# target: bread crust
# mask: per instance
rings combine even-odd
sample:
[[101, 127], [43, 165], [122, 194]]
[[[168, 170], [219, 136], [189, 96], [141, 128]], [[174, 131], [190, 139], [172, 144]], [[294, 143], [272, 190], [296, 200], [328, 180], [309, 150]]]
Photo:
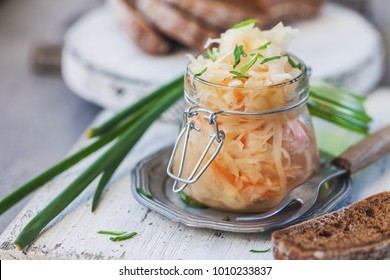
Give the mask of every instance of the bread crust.
[[200, 51], [204, 51], [204, 45], [208, 38], [218, 37], [218, 33], [214, 30], [204, 25], [194, 18], [189, 14], [187, 14], [163, 1], [159, 0], [137, 0], [136, 5], [137, 9], [162, 33], [166, 36], [175, 40], [190, 48]]
[[150, 54], [164, 54], [168, 53], [171, 49], [171, 43], [160, 34], [143, 16], [139, 14], [134, 5], [134, 0], [109, 0], [109, 4], [117, 15], [123, 27], [129, 36], [136, 45], [141, 49], [146, 52]]
[[255, 4], [255, 1], [249, 0], [242, 1], [216, 0], [162, 0], [168, 3], [187, 13], [192, 15], [208, 25], [223, 31], [229, 28], [236, 23], [246, 20], [249, 18], [255, 18], [259, 19], [258, 27], [265, 27], [268, 23], [268, 19], [267, 15], [261, 12]]
[[311, 220], [276, 231], [272, 233], [273, 254], [275, 259], [382, 259], [390, 256], [390, 192], [383, 192], [359, 201], [344, 208]]
[[303, 19], [312, 17], [316, 16], [319, 12], [322, 5], [322, 0], [256, 0], [258, 8], [264, 12], [268, 15], [273, 22], [285, 21], [289, 21], [299, 19]]

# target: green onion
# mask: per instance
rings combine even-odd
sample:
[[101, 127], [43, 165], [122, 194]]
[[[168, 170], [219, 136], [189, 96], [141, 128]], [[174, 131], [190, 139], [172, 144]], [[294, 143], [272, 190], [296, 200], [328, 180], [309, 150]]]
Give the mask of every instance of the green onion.
[[148, 198], [153, 200], [154, 198], [155, 197], [151, 194], [147, 192], [140, 188], [138, 188], [136, 189], [137, 193], [138, 193]]
[[280, 56], [275, 56], [271, 57], [268, 57], [264, 59], [260, 62], [260, 64], [264, 64], [270, 61], [279, 59], [282, 57]]
[[256, 62], [259, 57], [262, 57], [262, 55], [258, 53], [256, 53], [248, 62], [241, 67], [239, 68], [238, 72], [242, 73], [240, 74], [245, 74]]
[[250, 19], [243, 21], [232, 26], [231, 29], [235, 29], [247, 26], [258, 22], [258, 19]]
[[109, 235], [113, 235], [117, 236], [122, 235], [126, 233], [126, 231], [111, 231], [101, 230], [97, 232], [98, 234]]
[[241, 72], [235, 71], [230, 71], [230, 73], [234, 74], [233, 79], [248, 79], [249, 77], [240, 73]]
[[216, 57], [213, 52], [209, 49], [207, 49], [208, 57], [212, 60], [210, 61], [215, 62], [216, 61]]
[[209, 207], [206, 205], [191, 199], [183, 192], [179, 192], [179, 196], [182, 202], [187, 205], [194, 208], [199, 208], [204, 209]]
[[198, 76], [196, 77], [200, 76], [207, 71], [207, 67], [206, 66], [203, 70], [195, 74], [195, 76]]
[[270, 249], [272, 248], [267, 248], [269, 249], [261, 250], [251, 249], [250, 252], [253, 253], [266, 253], [272, 250]]
[[226, 221], [230, 221], [230, 217], [228, 216], [226, 216], [221, 220]]
[[258, 48], [257, 50], [263, 50], [267, 48], [271, 43], [271, 41], [268, 42]]
[[294, 68], [298, 68], [298, 69], [302, 70], [302, 64], [298, 63], [297, 63], [290, 57], [291, 56], [287, 54], [285, 55], [288, 59], [289, 64]]
[[138, 101], [118, 113], [113, 117], [98, 127], [90, 129], [87, 134], [88, 138], [94, 137], [108, 131], [112, 129], [112, 127], [118, 124], [123, 121], [125, 117], [139, 109], [142, 108], [151, 101], [158, 99], [168, 91], [174, 88], [178, 88], [182, 87], [182, 84], [185, 77], [181, 76], [172, 81], [151, 92], [151, 93], [142, 98]]
[[307, 105], [312, 116], [315, 116], [336, 124], [344, 128], [363, 134], [368, 134], [369, 124], [372, 120], [367, 114], [363, 105], [366, 98], [355, 94], [342, 87], [333, 84], [316, 78], [310, 78], [310, 96]]
[[245, 57], [248, 55], [244, 52], [243, 47], [243, 45], [235, 45], [234, 54], [234, 59], [235, 61], [233, 67], [234, 69], [241, 61], [241, 56]]
[[0, 215], [25, 197], [51, 180], [55, 177], [76, 164], [101, 148], [110, 142], [121, 133], [123, 132], [123, 128], [118, 128], [111, 131], [104, 136], [93, 143], [83, 148], [79, 151], [56, 164], [41, 174], [37, 176], [20, 187], [12, 193], [7, 196], [0, 201]]
[[133, 238], [136, 234], [137, 236], [137, 232], [132, 232], [130, 233], [118, 236], [108, 238], [110, 239], [110, 240], [115, 242], [120, 241], [127, 240]]
[[115, 144], [110, 147], [106, 152], [93, 163], [82, 173], [61, 193], [54, 199], [28, 223], [16, 239], [15, 243], [18, 248], [23, 248], [33, 241], [43, 228], [62, 211], [92, 182], [95, 178], [120, 158], [123, 154], [127, 154], [136, 143], [146, 130], [154, 121], [162, 113], [176, 101], [180, 97], [182, 93], [175, 90], [171, 90], [160, 98], [158, 102], [154, 104], [153, 110], [149, 110], [126, 129], [118, 138]]
[[95, 191], [92, 203], [91, 209], [93, 213], [96, 209], [98, 205], [99, 200], [104, 189], [120, 164], [125, 157], [126, 157], [127, 153], [123, 153], [116, 162], [113, 162], [112, 164], [102, 171], [103, 173], [101, 178]]

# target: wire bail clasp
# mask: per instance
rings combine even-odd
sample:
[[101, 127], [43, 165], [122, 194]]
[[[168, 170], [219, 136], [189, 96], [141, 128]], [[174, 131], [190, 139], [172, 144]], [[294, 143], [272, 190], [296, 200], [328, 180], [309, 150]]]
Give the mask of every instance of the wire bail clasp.
[[[195, 183], [206, 170], [218, 154], [221, 149], [225, 139], [225, 132], [218, 127], [217, 117], [218, 111], [216, 113], [194, 105], [185, 110], [183, 116], [183, 128], [180, 132], [174, 146], [167, 168], [167, 173], [174, 181], [172, 188], [173, 192], [177, 193], [185, 189], [187, 185]], [[214, 126], [214, 133], [210, 135], [210, 139], [206, 147], [188, 178], [182, 178], [183, 167], [184, 165], [187, 152], [188, 142], [191, 131], [199, 132], [202, 130], [195, 126], [194, 120], [190, 119], [198, 115], [200, 113], [208, 114], [202, 118], [207, 120], [209, 124]], [[184, 140], [178, 173], [176, 176], [172, 171], [173, 160], [177, 154], [177, 150], [182, 140]], [[218, 142], [218, 146], [212, 155], [200, 170], [200, 168], [214, 141]], [[179, 182], [182, 184], [178, 186]]]

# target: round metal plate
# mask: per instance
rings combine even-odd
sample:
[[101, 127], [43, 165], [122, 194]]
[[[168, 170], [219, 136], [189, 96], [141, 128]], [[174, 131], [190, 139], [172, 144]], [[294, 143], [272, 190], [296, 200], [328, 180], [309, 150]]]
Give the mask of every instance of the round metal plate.
[[[169, 157], [173, 148], [171, 146], [161, 150], [154, 154], [140, 161], [132, 172], [132, 192], [137, 201], [143, 205], [163, 215], [172, 220], [191, 227], [206, 228], [234, 232], [247, 233], [262, 232], [276, 229], [325, 214], [334, 208], [348, 196], [351, 188], [351, 184], [349, 176], [341, 176], [325, 184], [321, 188], [319, 197], [315, 204], [306, 214], [294, 221], [288, 224], [282, 224], [283, 218], [289, 216], [292, 211], [296, 211], [300, 205], [291, 205], [286, 209], [274, 216], [261, 221], [236, 221], [235, 218], [245, 216], [245, 213], [237, 213], [218, 210], [210, 208], [202, 209], [187, 206], [180, 200], [179, 195], [173, 192], [171, 188], [173, 183], [172, 179], [167, 176], [166, 170]], [[321, 153], [321, 161], [322, 166], [329, 164], [329, 156]], [[137, 191], [137, 188], [151, 194], [153, 199], [148, 198]], [[230, 221], [222, 220], [228, 216]], [[253, 213], [249, 213], [246, 215], [253, 215]]]

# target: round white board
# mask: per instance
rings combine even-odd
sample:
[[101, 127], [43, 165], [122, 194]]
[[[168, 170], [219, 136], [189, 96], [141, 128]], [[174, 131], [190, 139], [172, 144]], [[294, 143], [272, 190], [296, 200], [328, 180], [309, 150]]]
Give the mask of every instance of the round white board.
[[[75, 94], [107, 109], [118, 109], [134, 101], [152, 89], [184, 73], [187, 62], [185, 54], [190, 52], [184, 49], [177, 51], [170, 55], [162, 56], [151, 56], [142, 52], [134, 45], [121, 28], [113, 13], [106, 5], [86, 14], [68, 30], [65, 40], [65, 45], [63, 53], [62, 73], [65, 81]], [[326, 4], [319, 16], [313, 19], [296, 23], [292, 25], [300, 29], [300, 33], [291, 46], [289, 51], [304, 60], [312, 69], [312, 75], [334, 81], [352, 90], [362, 94], [367, 94], [379, 83], [383, 69], [383, 48], [381, 38], [377, 30], [359, 15], [352, 11], [333, 4]]]

